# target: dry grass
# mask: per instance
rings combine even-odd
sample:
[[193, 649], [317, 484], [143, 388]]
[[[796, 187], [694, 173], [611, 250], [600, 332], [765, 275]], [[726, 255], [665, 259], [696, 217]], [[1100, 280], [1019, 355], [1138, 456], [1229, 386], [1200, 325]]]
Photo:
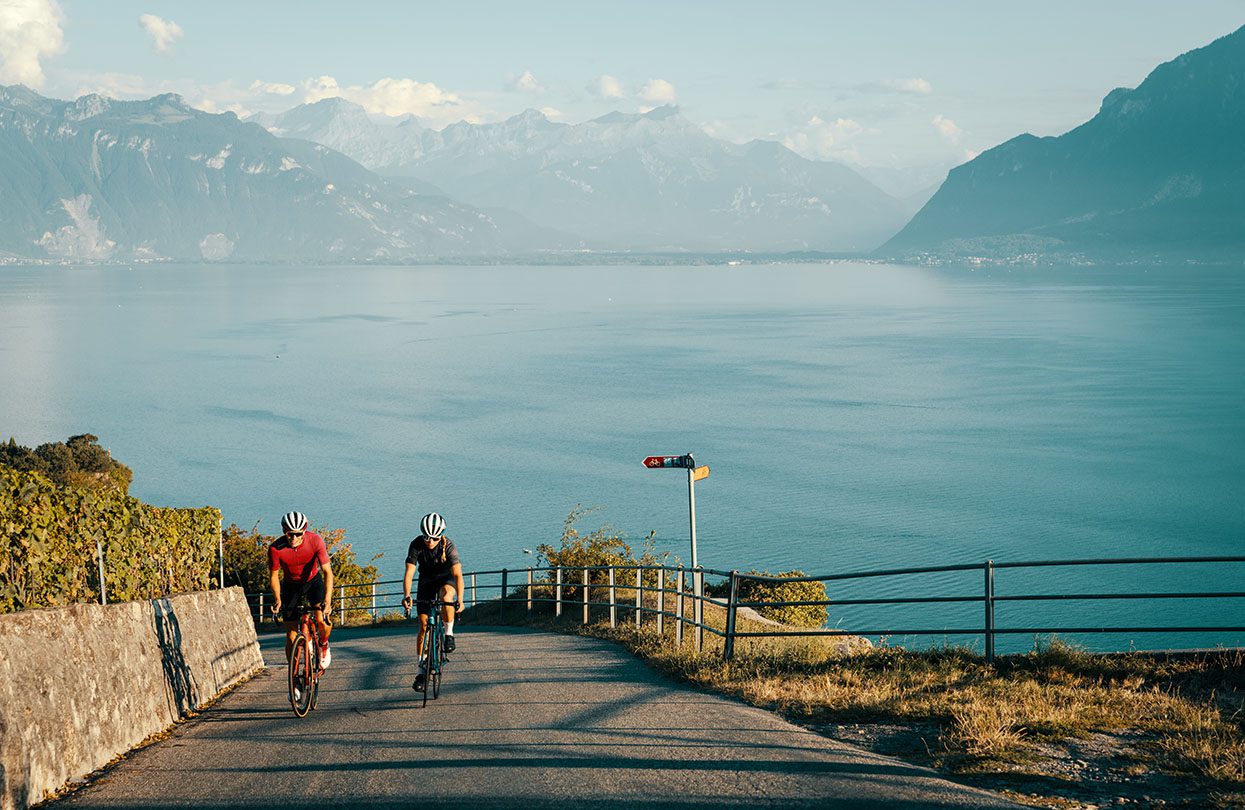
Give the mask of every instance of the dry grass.
[[[1095, 655], [1055, 640], [1026, 655], [1003, 656], [993, 665], [964, 648], [942, 648], [919, 652], [831, 637], [742, 640], [731, 663], [723, 663], [719, 638], [707, 636], [704, 652], [695, 653], [689, 633], [682, 647], [674, 645], [669, 621], [665, 638], [659, 638], [650, 624], [636, 630], [629, 612], [621, 613], [617, 629], [599, 621], [586, 627], [579, 624], [580, 612], [556, 620], [538, 610], [532, 620], [521, 605], [514, 605], [506, 618], [568, 632], [586, 633], [619, 641], [656, 667], [698, 686], [736, 696], [811, 725], [843, 723], [902, 723], [939, 729], [937, 739], [930, 741], [930, 763], [954, 772], [973, 772], [1005, 764], [1029, 763], [1040, 773], [1042, 752], [1099, 732], [1141, 741], [1120, 755], [1135, 758], [1118, 765], [1120, 772], [1157, 770], [1199, 783], [1203, 788], [1235, 793], [1245, 788], [1245, 654], [1224, 651], [1194, 655]], [[722, 627], [722, 611], [707, 608], [708, 623]], [[482, 610], [481, 621], [497, 620]], [[741, 619], [741, 631], [752, 624]]]

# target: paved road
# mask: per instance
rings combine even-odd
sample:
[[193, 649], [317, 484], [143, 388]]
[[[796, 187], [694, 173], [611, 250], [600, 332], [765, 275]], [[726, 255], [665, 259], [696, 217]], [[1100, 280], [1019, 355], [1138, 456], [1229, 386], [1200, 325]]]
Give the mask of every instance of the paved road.
[[[270, 668], [161, 742], [135, 753], [93, 784], [58, 803], [67, 807], [321, 808], [332, 803], [374, 809], [438, 803], [447, 807], [636, 808], [683, 807], [841, 807], [846, 808], [1013, 807], [992, 794], [955, 785], [929, 771], [827, 740], [758, 709], [671, 683], [613, 644], [596, 640], [520, 630], [463, 627], [446, 674], [441, 698], [422, 709], [411, 688], [413, 638], [403, 627], [336, 632], [332, 666], [322, 681], [319, 709], [300, 721], [286, 703], [283, 665]], [[270, 635], [261, 640], [269, 665], [281, 661], [280, 638]]]

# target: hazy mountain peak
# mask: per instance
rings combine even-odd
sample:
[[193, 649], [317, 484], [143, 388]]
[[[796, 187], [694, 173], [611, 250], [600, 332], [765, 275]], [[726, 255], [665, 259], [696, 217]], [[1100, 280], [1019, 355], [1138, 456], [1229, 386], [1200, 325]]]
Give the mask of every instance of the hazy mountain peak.
[[679, 106], [674, 104], [669, 104], [656, 107], [645, 113], [643, 113], [641, 117], [651, 120], [662, 120], [674, 117], [681, 117], [681, 111]]
[[497, 254], [547, 236], [510, 214], [496, 216], [460, 203], [419, 193], [411, 182], [390, 182], [325, 146], [275, 137], [261, 126], [240, 123], [233, 113], [211, 114], [189, 108], [180, 96], [167, 94], [139, 101], [117, 101], [93, 93], [72, 101], [48, 100], [23, 88], [1, 88], [0, 102], [14, 105], [0, 115], [0, 223], [0, 255], [94, 261], [165, 258], [218, 260], [252, 258], [290, 260], [400, 259], [475, 253]]
[[947, 181], [886, 249], [890, 250], [944, 252], [1004, 252], [1045, 240], [1042, 244], [1106, 253], [1173, 252], [1191, 256], [1245, 248], [1245, 204], [1239, 191], [1245, 184], [1245, 76], [1245, 29], [1241, 29], [1157, 66], [1136, 88], [1116, 88], [1106, 95], [1098, 113], [1086, 123], [1058, 137], [1018, 136], [951, 171]]
[[79, 121], [94, 117], [105, 112], [110, 108], [112, 100], [96, 93], [92, 93], [80, 97], [67, 105], [64, 112], [65, 120]]
[[46, 99], [24, 85], [18, 84], [8, 86], [0, 85], [0, 101], [4, 101], [17, 106], [32, 106]]

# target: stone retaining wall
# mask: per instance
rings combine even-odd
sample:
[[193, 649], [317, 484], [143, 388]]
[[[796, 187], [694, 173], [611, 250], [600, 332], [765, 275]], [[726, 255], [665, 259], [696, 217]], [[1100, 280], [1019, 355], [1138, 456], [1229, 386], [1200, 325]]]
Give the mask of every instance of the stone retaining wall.
[[0, 809], [23, 810], [71, 781], [82, 778], [209, 701], [263, 665], [252, 621], [241, 588], [233, 588], [106, 606], [85, 604], [0, 615]]

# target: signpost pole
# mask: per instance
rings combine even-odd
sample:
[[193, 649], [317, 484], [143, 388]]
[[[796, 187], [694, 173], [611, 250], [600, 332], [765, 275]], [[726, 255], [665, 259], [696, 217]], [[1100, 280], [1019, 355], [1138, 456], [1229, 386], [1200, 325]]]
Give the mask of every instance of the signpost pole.
[[[695, 476], [694, 465], [690, 464], [687, 469], [688, 492], [691, 553], [691, 566], [694, 571], [699, 567], [697, 551], [694, 484]], [[694, 596], [698, 601], [701, 596], [700, 578], [694, 578], [695, 587]]]
[[690, 468], [687, 471], [689, 506], [690, 539], [691, 541], [691, 568], [698, 568], [695, 508], [694, 479], [694, 470]]

